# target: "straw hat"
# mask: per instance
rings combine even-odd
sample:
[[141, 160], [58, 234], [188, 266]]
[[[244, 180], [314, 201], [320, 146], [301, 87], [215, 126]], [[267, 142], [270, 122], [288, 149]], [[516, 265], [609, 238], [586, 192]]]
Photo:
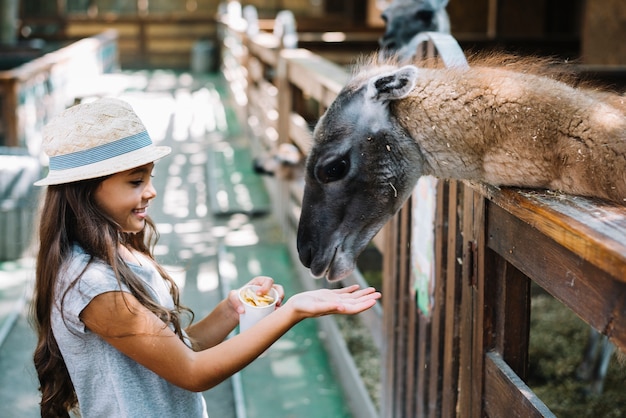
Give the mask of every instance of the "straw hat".
[[39, 186], [61, 184], [105, 176], [140, 166], [162, 158], [171, 152], [171, 147], [154, 145], [143, 124], [129, 104], [118, 99], [104, 98], [94, 102], [76, 105], [67, 109], [48, 123], [43, 129], [43, 149], [50, 159], [48, 176], [34, 183]]

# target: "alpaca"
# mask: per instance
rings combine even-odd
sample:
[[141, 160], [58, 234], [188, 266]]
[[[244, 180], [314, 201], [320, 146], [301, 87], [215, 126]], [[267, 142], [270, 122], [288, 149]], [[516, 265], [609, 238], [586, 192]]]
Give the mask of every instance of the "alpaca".
[[344, 278], [354, 269], [356, 259], [372, 238], [399, 209], [411, 193], [420, 176], [431, 175], [439, 178], [472, 180], [502, 186], [550, 189], [572, 194], [597, 197], [623, 204], [626, 199], [626, 106], [622, 96], [570, 85], [557, 79], [554, 74], [540, 75], [532, 72], [532, 60], [514, 65], [510, 60], [495, 56], [491, 61], [500, 63], [500, 67], [473, 64], [468, 68], [419, 68], [413, 65], [379, 64], [372, 58], [345, 86], [317, 123], [313, 133], [314, 143], [306, 162], [305, 187], [297, 240], [299, 256], [304, 266], [309, 267], [312, 275], [334, 281]]
[[450, 21], [445, 9], [449, 0], [393, 0], [383, 11], [381, 16], [385, 24], [385, 32], [379, 40], [380, 56], [384, 59], [396, 54], [401, 57], [408, 59], [414, 55], [416, 47], [412, 42], [416, 35], [423, 32], [433, 32], [450, 33]]

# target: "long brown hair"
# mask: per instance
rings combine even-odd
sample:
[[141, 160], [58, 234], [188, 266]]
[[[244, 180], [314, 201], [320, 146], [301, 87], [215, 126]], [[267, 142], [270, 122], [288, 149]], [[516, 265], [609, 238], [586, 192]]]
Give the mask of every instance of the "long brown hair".
[[[169, 275], [155, 261], [155, 266], [163, 278], [169, 282], [175, 308], [168, 310], [151, 299], [142, 282], [122, 259], [118, 249], [121, 244], [140, 252], [153, 260], [152, 250], [158, 239], [158, 234], [152, 221], [147, 217], [145, 228], [137, 234], [119, 232], [119, 226], [99, 208], [93, 197], [95, 191], [106, 177], [60, 185], [48, 186], [43, 203], [39, 228], [39, 248], [36, 265], [36, 278], [32, 308], [34, 326], [38, 335], [38, 341], [34, 354], [34, 362], [40, 384], [42, 417], [69, 417], [69, 412], [78, 406], [77, 397], [66, 366], [52, 331], [52, 309], [54, 302], [61, 299], [61, 312], [64, 295], [56, 295], [58, 276], [64, 262], [71, 253], [73, 244], [80, 245], [92, 260], [100, 260], [110, 265], [120, 284], [125, 284], [139, 301], [158, 316], [167, 324], [172, 324], [177, 334], [182, 339], [181, 317], [183, 313], [194, 314], [180, 304], [178, 287]], [[79, 280], [79, 276], [73, 279], [72, 286]]]

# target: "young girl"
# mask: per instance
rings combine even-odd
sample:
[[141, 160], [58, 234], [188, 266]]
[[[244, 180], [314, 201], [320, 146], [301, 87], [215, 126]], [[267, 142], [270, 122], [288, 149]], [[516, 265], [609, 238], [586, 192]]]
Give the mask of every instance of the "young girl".
[[[37, 259], [34, 314], [38, 337], [34, 360], [40, 383], [42, 417], [67, 417], [71, 413], [85, 417], [206, 417], [207, 413], [201, 392], [213, 387], [249, 364], [294, 325], [305, 318], [331, 314], [355, 314], [372, 307], [381, 295], [370, 288], [358, 290], [358, 286], [335, 290], [324, 289], [296, 294], [253, 327], [229, 339], [224, 340], [236, 326], [243, 309], [234, 290], [205, 318], [185, 328], [183, 324], [192, 322], [192, 314], [179, 303], [179, 291], [173, 280], [155, 260], [151, 252], [158, 236], [146, 210], [157, 195], [150, 178], [154, 162], [170, 153], [169, 147], [158, 147], [153, 144], [143, 125], [129, 105], [116, 99], [102, 99], [69, 108], [45, 127], [43, 147], [50, 158], [49, 175], [35, 184], [48, 186], [40, 223], [40, 246]], [[283, 300], [283, 289], [268, 277], [256, 277], [249, 283], [261, 285], [259, 293], [264, 294], [274, 287]]]

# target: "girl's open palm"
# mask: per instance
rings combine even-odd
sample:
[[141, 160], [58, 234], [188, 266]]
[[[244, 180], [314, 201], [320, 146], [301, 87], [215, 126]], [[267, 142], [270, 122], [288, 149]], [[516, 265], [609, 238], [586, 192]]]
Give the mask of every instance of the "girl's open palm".
[[353, 285], [348, 287], [337, 289], [321, 289], [299, 293], [291, 297], [287, 302], [294, 310], [305, 317], [313, 317], [331, 314], [357, 314], [372, 307], [381, 296], [381, 294], [371, 287], [360, 289], [358, 285]]

